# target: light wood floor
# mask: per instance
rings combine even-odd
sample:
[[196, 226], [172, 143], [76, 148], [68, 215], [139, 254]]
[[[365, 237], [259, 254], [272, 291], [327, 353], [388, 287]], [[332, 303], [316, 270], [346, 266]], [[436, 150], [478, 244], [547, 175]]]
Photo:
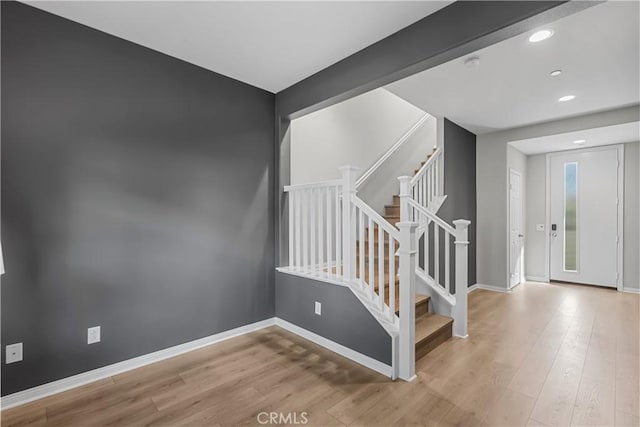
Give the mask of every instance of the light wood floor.
[[585, 286], [526, 283], [509, 295], [478, 290], [470, 295], [470, 339], [451, 339], [417, 362], [418, 379], [411, 383], [394, 382], [276, 327], [270, 328], [94, 383], [90, 385], [2, 412], [2, 426], [27, 425], [84, 426], [103, 425], [133, 426], [138, 425], [256, 425], [259, 412], [297, 413], [299, 423], [304, 411], [309, 425], [449, 425], [542, 426], [595, 425], [639, 425], [639, 296]]

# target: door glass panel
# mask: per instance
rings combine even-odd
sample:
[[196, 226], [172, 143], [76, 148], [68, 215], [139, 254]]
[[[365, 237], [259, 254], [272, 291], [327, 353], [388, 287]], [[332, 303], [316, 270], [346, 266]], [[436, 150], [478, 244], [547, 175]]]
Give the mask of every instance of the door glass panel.
[[573, 162], [571, 163], [565, 163], [565, 169], [564, 173], [565, 183], [564, 218], [564, 271], [577, 271], [577, 167], [577, 163]]

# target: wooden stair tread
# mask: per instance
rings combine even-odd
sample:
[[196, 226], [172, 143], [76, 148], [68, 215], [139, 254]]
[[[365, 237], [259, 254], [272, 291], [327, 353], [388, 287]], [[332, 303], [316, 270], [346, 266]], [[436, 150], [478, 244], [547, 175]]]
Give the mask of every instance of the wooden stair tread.
[[415, 334], [415, 339], [416, 345], [428, 340], [432, 337], [442, 332], [452, 325], [453, 319], [449, 317], [436, 314], [429, 313], [416, 317]]

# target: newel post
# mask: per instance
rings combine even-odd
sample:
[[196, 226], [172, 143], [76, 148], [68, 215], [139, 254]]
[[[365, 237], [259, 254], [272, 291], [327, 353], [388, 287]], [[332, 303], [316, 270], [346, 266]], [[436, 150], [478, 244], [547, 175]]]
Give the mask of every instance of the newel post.
[[355, 280], [355, 238], [356, 234], [355, 223], [355, 211], [351, 196], [356, 194], [356, 172], [360, 169], [354, 166], [347, 165], [340, 168], [342, 176], [342, 237], [343, 267], [344, 269], [343, 276], [345, 280]]
[[397, 224], [400, 231], [399, 251], [399, 272], [400, 280], [399, 321], [400, 321], [399, 330], [398, 377], [406, 381], [412, 381], [415, 377], [415, 277], [417, 246], [416, 237], [416, 232], [417, 224], [409, 221], [404, 221]]
[[469, 243], [468, 238], [468, 228], [471, 221], [459, 219], [454, 221], [455, 229], [455, 285], [456, 291], [455, 296], [456, 300], [453, 329], [453, 334], [458, 337], [465, 338], [468, 336], [467, 328], [468, 318], [468, 247]]
[[402, 176], [398, 178], [400, 185], [400, 191], [399, 195], [400, 199], [400, 222], [405, 222], [410, 221], [410, 207], [408, 201], [411, 196], [410, 191], [410, 182], [412, 178], [408, 176]]

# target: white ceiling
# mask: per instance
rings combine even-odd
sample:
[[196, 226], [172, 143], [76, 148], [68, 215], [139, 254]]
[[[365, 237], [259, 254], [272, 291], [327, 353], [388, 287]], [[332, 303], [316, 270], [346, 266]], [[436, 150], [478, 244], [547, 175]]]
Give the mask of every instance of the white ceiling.
[[[639, 2], [624, 1], [600, 4], [542, 27], [553, 29], [554, 37], [538, 43], [527, 42], [533, 31], [517, 36], [463, 57], [389, 85], [387, 89], [434, 115], [447, 117], [473, 132], [480, 134], [635, 104], [640, 102], [640, 81]], [[464, 61], [471, 56], [480, 57], [480, 65], [471, 68], [464, 65]], [[556, 100], [567, 93], [577, 96], [573, 101], [561, 103]], [[549, 72], [560, 68], [564, 71], [559, 77], [550, 77]]]
[[195, 1], [28, 1], [27, 4], [100, 30], [275, 93], [303, 79], [444, 7], [453, 1], [360, 1], [354, 2], [284, 1]]
[[[640, 122], [632, 122], [577, 131], [559, 134], [532, 138], [515, 141], [510, 143], [515, 148], [528, 155], [570, 150], [638, 141], [640, 138]], [[572, 142], [578, 140], [587, 140], [582, 144], [576, 144]]]

